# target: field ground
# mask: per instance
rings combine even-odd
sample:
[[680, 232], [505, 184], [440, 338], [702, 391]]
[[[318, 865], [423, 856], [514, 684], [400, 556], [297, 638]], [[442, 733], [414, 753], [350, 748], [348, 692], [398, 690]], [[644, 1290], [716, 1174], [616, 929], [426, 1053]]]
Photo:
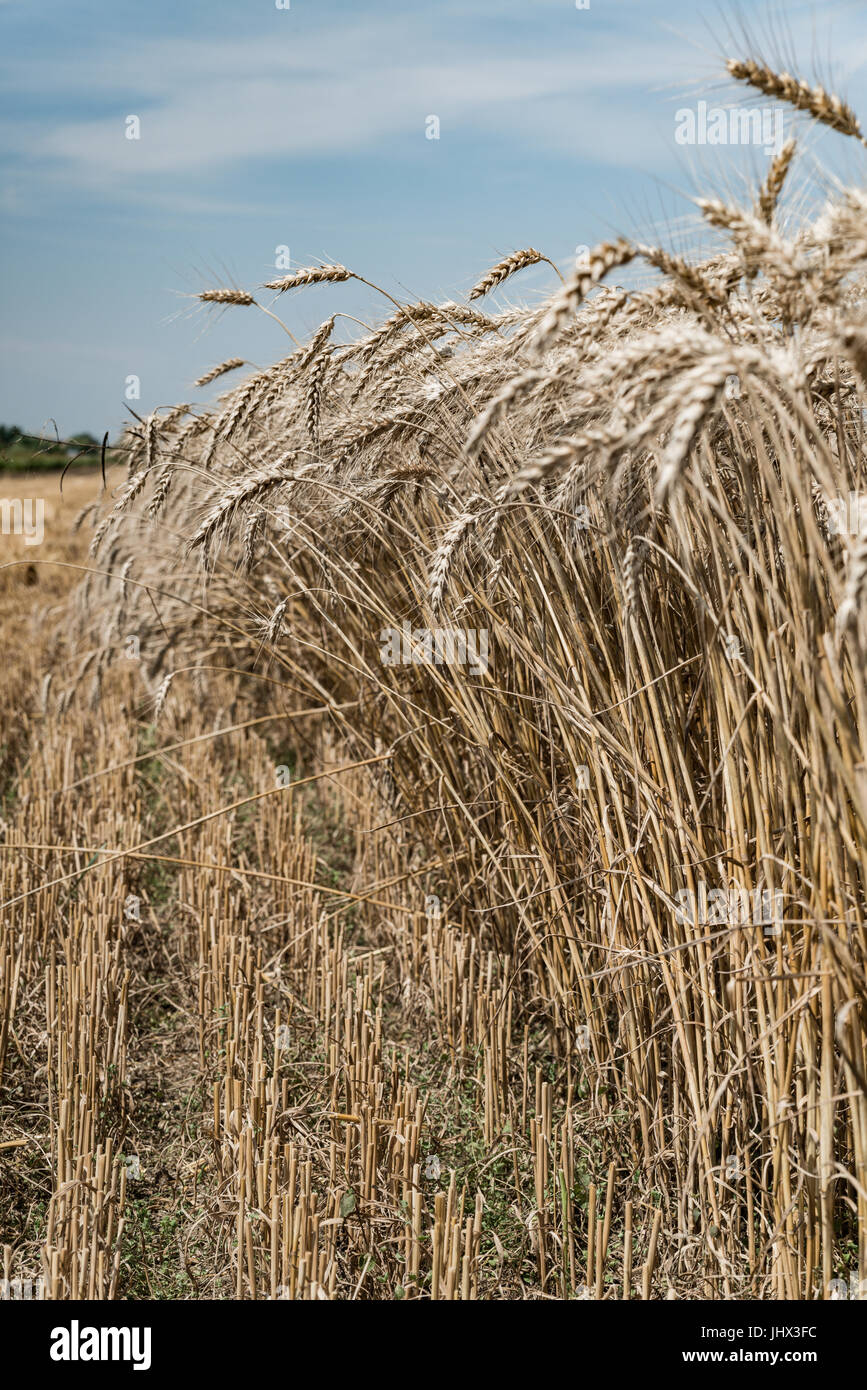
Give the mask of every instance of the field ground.
[[[0, 1215], [8, 1278], [44, 1276], [55, 1297], [78, 1293], [128, 1298], [429, 1296], [436, 1265], [437, 1297], [520, 1297], [618, 1291], [637, 1278], [665, 1206], [660, 1194], [638, 1193], [628, 1218], [635, 1237], [624, 1262], [626, 1205], [637, 1177], [617, 1158], [620, 1117], [550, 1050], [543, 1026], [512, 1027], [508, 960], [479, 950], [469, 934], [444, 923], [413, 885], [425, 865], [403, 863], [360, 771], [334, 772], [346, 759], [321, 731], [321, 717], [252, 719], [231, 679], [203, 700], [172, 696], [158, 730], [134, 660], [92, 700], [85, 675], [67, 712], [56, 715], [44, 671], [63, 669], [64, 602], [75, 585], [87, 560], [85, 535], [71, 532], [75, 516], [101, 490], [98, 473], [66, 478], [61, 498], [57, 475], [2, 480], [6, 495], [46, 497], [46, 540], [40, 548], [4, 536], [0, 576], [7, 667], [4, 680], [3, 900], [32, 895], [4, 911], [5, 1084], [0, 1121]], [[162, 836], [150, 854], [111, 860], [111, 852]], [[275, 769], [288, 769], [298, 786], [275, 789]], [[228, 865], [214, 872], [173, 861]], [[667, 1287], [655, 1270], [654, 1296]]]

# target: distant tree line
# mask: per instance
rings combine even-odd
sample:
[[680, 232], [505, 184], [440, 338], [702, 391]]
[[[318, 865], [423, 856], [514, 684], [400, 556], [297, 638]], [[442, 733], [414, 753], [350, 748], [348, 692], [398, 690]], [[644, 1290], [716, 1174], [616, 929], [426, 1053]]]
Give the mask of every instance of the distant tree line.
[[17, 426], [0, 424], [0, 471], [25, 471], [62, 468], [69, 460], [79, 454], [81, 463], [98, 463], [101, 445], [99, 440], [90, 432], [80, 432], [63, 441], [54, 438], [29, 434]]

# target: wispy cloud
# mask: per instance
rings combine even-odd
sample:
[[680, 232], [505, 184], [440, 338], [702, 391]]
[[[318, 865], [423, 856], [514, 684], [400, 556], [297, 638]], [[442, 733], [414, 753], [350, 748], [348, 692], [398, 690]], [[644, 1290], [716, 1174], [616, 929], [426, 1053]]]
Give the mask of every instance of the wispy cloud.
[[[0, 61], [4, 89], [27, 103], [42, 98], [43, 110], [0, 126], [0, 146], [12, 161], [22, 160], [93, 190], [155, 188], [161, 178], [182, 177], [191, 183], [251, 161], [299, 161], [386, 151], [413, 137], [423, 140], [425, 116], [439, 115], [445, 140], [469, 133], [506, 136], [514, 147], [571, 154], [617, 165], [639, 164], [660, 154], [659, 131], [667, 117], [668, 96], [693, 86], [696, 45], [673, 43], [666, 26], [633, 0], [623, 0], [615, 9], [563, 15], [564, 0], [542, 0], [533, 6], [463, 0], [439, 8], [435, 24], [427, 7], [399, 11], [370, 7], [335, 24], [332, 5], [315, 12], [275, 14], [248, 34], [177, 35], [119, 44], [110, 40], [69, 53], [34, 48], [31, 59]], [[848, 68], [863, 60], [867, 40], [862, 27], [846, 51]], [[141, 139], [126, 139], [125, 118], [140, 116]], [[550, 24], [555, 16], [560, 43], [552, 45]], [[459, 26], [478, 25], [471, 35]], [[683, 15], [671, 11], [665, 24]]]
[[[177, 305], [171, 291], [198, 285], [203, 271], [255, 284], [271, 268], [277, 244], [291, 243], [293, 258], [325, 257], [372, 269], [381, 284], [390, 274], [421, 297], [460, 294], [488, 259], [530, 242], [568, 260], [577, 244], [638, 226], [685, 243], [675, 190], [724, 184], [737, 150], [682, 150], [673, 142], [675, 109], [707, 95], [720, 102], [750, 100], [727, 85], [720, 66], [725, 52], [746, 48], [737, 18], [727, 38], [721, 0], [595, 0], [582, 12], [567, 0], [300, 0], [280, 12], [271, 0], [152, 0], [0, 1], [0, 200], [4, 262], [3, 321], [9, 326], [0, 417], [37, 422], [50, 413], [80, 429], [123, 408], [118, 394], [129, 370], [141, 375], [145, 400], [164, 403], [189, 375], [197, 322], [166, 322]], [[795, 66], [809, 78], [818, 53], [828, 81], [843, 73], [845, 93], [867, 118], [867, 11], [859, 0], [787, 0], [781, 22]], [[267, 361], [275, 328], [264, 316], [207, 319], [211, 351]], [[322, 312], [327, 290], [286, 305], [296, 327]], [[340, 304], [363, 317], [374, 311], [350, 285]], [[441, 120], [441, 141], [425, 141], [425, 118], [434, 113]], [[125, 139], [125, 117], [141, 117], [141, 140]], [[751, 0], [747, 22], [753, 26], [766, 0]], [[732, 183], [735, 197], [744, 189], [742, 159]], [[529, 272], [520, 293], [547, 282]], [[810, 26], [818, 12], [823, 22], [815, 40]], [[61, 257], [64, 274], [44, 274]]]
[[[367, 150], [414, 135], [423, 140], [426, 115], [437, 114], [449, 139], [467, 129], [507, 132], [517, 141], [528, 135], [552, 148], [623, 154], [614, 107], [634, 88], [644, 92], [648, 63], [647, 44], [611, 46], [599, 38], [583, 59], [543, 50], [453, 58], [446, 43], [424, 46], [412, 20], [384, 25], [370, 19], [324, 41], [318, 33], [280, 44], [271, 39], [149, 42], [131, 54], [105, 55], [84, 80], [89, 97], [104, 108], [96, 117], [17, 122], [14, 139], [18, 151], [92, 185], [164, 174], [199, 174], [253, 159], [302, 159]], [[41, 89], [61, 93], [70, 86], [70, 67], [57, 59], [39, 64]], [[7, 88], [26, 90], [34, 75], [21, 68], [7, 75]], [[141, 140], [125, 137], [125, 117], [132, 113], [141, 118]]]

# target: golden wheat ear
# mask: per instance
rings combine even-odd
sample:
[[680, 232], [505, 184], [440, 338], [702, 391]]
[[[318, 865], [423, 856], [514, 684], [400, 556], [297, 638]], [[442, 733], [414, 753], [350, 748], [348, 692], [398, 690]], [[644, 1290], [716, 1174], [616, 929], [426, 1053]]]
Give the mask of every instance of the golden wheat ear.
[[782, 190], [796, 151], [797, 143], [794, 139], [789, 139], [775, 157], [760, 191], [758, 201], [758, 210], [761, 217], [768, 225], [772, 223]]
[[736, 80], [744, 82], [770, 97], [784, 102], [812, 116], [816, 121], [865, 143], [857, 116], [853, 109], [838, 96], [827, 92], [821, 85], [812, 86], [786, 72], [779, 73], [752, 60], [743, 61], [732, 59], [727, 62], [727, 72]]
[[248, 306], [256, 303], [254, 297], [247, 292], [228, 288], [219, 288], [212, 290], [208, 290], [197, 293], [195, 297], [202, 302], [226, 305]]
[[283, 277], [265, 283], [262, 287], [281, 293], [300, 286], [323, 282], [341, 282], [356, 277], [354, 273], [341, 265], [333, 264], [302, 268]]
[[632, 261], [637, 253], [635, 248], [622, 237], [616, 243], [601, 243], [592, 249], [583, 264], [578, 268], [550, 302], [531, 340], [535, 350], [539, 355], [548, 348], [565, 326], [589, 292], [612, 269], [623, 266]]
[[198, 388], [209, 384], [215, 380], [245, 365], [245, 358], [235, 357], [224, 361], [217, 365], [201, 376], [194, 383]]
[[544, 259], [539, 251], [533, 248], [528, 248], [516, 252], [500, 261], [483, 276], [471, 290], [468, 297], [471, 301], [484, 296], [519, 270], [538, 263]]

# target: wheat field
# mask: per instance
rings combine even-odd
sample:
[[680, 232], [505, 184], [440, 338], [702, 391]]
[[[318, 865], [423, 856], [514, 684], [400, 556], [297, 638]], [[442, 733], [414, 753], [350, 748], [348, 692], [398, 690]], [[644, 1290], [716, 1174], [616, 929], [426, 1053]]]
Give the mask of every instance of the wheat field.
[[[202, 371], [197, 388], [220, 382], [215, 403], [161, 409], [125, 431], [121, 472], [70, 475], [39, 553], [6, 542], [0, 589], [6, 646], [18, 653], [3, 687], [2, 913], [0, 917], [0, 1214], [6, 1280], [39, 1280], [43, 1298], [290, 1300], [827, 1300], [867, 1279], [867, 525], [851, 518], [867, 460], [867, 192], [853, 185], [785, 201], [801, 152], [790, 139], [748, 199], [701, 198], [695, 211], [716, 248], [700, 261], [624, 238], [598, 245], [573, 268], [520, 249], [483, 274], [461, 303], [399, 303], [383, 292], [380, 323], [346, 335], [338, 314], [272, 365], [223, 390], [240, 357]], [[308, 265], [258, 288], [203, 288], [201, 313], [270, 313], [279, 339], [285, 298], [364, 276], [340, 264]], [[826, 90], [738, 57], [730, 78], [862, 144], [856, 113]], [[552, 283], [544, 303], [521, 304], [519, 271], [544, 262]]]

